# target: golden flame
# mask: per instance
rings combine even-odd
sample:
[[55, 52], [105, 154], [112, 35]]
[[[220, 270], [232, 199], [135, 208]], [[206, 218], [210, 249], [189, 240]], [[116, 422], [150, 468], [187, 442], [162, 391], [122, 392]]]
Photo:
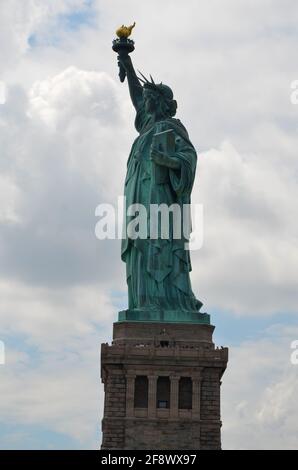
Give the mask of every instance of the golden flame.
[[135, 26], [136, 23], [134, 22], [131, 26], [127, 26], [129, 27], [123, 25], [116, 30], [116, 35], [120, 38], [128, 38], [131, 34], [132, 30]]

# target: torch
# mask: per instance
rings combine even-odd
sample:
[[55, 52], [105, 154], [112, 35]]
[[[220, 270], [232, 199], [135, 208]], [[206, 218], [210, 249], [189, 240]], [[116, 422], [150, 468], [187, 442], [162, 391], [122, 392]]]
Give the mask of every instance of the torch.
[[[113, 50], [118, 53], [118, 59], [123, 58], [133, 51], [135, 47], [134, 46], [134, 41], [128, 38], [131, 34], [132, 30], [135, 26], [135, 22], [129, 27], [123, 25], [119, 28], [116, 31], [117, 38], [113, 40], [112, 47]], [[119, 64], [119, 77], [121, 82], [124, 82], [126, 76], [126, 72], [124, 68], [120, 62]]]

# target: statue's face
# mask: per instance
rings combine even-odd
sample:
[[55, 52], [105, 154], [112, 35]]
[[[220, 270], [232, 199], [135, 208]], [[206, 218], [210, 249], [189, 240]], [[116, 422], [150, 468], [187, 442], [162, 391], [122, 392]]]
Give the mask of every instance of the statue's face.
[[145, 104], [145, 108], [146, 112], [150, 114], [156, 110], [156, 95], [152, 90], [144, 88], [143, 91], [143, 96]]

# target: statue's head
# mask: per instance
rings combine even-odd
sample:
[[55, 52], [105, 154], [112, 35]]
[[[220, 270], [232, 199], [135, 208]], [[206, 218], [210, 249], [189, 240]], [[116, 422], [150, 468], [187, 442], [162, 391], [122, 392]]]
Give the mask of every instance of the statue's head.
[[151, 81], [148, 81], [144, 76], [145, 80], [140, 79], [143, 83], [143, 100], [144, 98], [146, 112], [149, 114], [154, 114], [160, 118], [164, 118], [173, 117], [176, 113], [177, 107], [177, 103], [174, 99], [173, 93], [172, 89], [168, 86], [164, 84], [155, 84], [151, 76]]

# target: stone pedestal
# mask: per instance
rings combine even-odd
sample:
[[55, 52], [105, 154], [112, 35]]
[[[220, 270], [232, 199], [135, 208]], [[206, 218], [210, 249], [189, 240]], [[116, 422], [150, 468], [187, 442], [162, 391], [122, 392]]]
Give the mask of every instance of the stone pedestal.
[[208, 324], [137, 322], [114, 322], [112, 345], [101, 344], [101, 375], [105, 391], [104, 417], [102, 423], [103, 438], [102, 449], [155, 449], [166, 450], [175, 449], [184, 450], [221, 449], [220, 390], [221, 378], [226, 367], [228, 359], [228, 348], [216, 349], [212, 341], [214, 327]]

